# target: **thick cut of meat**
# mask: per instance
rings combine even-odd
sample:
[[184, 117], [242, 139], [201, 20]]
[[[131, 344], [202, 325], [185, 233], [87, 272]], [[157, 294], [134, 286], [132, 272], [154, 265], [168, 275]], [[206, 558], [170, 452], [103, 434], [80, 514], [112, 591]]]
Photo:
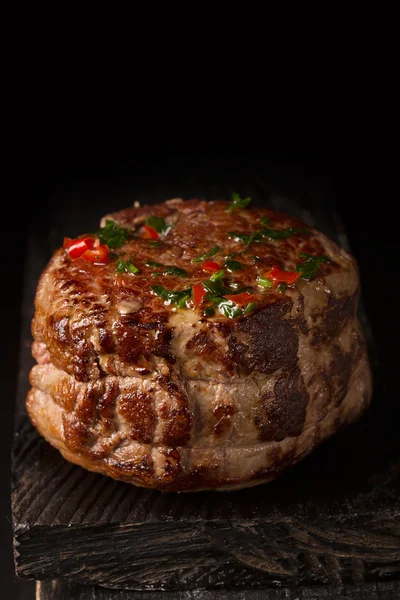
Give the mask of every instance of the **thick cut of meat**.
[[[26, 406], [33, 425], [66, 459], [85, 468], [132, 484], [168, 491], [191, 491], [209, 489], [236, 489], [268, 482], [299, 461], [341, 428], [355, 421], [371, 402], [372, 379], [365, 341], [357, 316], [360, 282], [356, 260], [317, 230], [289, 216], [264, 208], [228, 208], [229, 202], [172, 199], [156, 205], [128, 208], [102, 218], [102, 231], [114, 223], [123, 228], [122, 242], [111, 246], [108, 262], [98, 263], [72, 256], [66, 248], [57, 249], [41, 275], [36, 292], [32, 352], [37, 364], [32, 368]], [[145, 222], [158, 228], [158, 234], [146, 235]], [[195, 301], [195, 289], [200, 290], [199, 300]]]

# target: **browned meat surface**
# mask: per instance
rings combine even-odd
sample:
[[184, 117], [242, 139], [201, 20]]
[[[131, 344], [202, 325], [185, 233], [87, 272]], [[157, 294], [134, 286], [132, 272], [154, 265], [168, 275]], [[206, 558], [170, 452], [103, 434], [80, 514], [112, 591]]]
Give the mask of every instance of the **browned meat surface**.
[[[371, 375], [364, 339], [357, 317], [360, 282], [356, 261], [320, 232], [299, 221], [268, 209], [236, 208], [228, 212], [228, 202], [174, 199], [158, 205], [129, 208], [102, 218], [103, 229], [113, 221], [129, 231], [124, 240], [111, 250], [107, 264], [93, 263], [81, 257], [72, 258], [66, 248], [57, 249], [39, 280], [32, 325], [34, 366], [30, 375], [31, 388], [26, 405], [30, 418], [41, 434], [71, 462], [133, 484], [167, 490], [234, 489], [269, 481], [300, 460], [340, 428], [356, 420], [371, 401]], [[158, 240], [142, 238], [147, 217], [162, 217]], [[285, 286], [270, 277], [273, 267], [299, 278]], [[221, 267], [218, 276], [206, 270], [209, 260]], [[202, 290], [202, 303], [196, 307], [196, 290]], [[212, 249], [212, 256], [196, 261]]]

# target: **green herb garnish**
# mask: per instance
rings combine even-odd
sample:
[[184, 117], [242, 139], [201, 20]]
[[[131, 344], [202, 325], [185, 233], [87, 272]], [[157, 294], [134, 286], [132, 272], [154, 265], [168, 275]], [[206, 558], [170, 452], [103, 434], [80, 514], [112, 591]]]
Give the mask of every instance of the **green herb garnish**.
[[232, 272], [243, 269], [243, 264], [237, 261], [233, 260], [226, 260], [224, 264], [224, 267], [230, 272]]
[[213, 306], [210, 305], [206, 307], [203, 312], [203, 316], [208, 317], [208, 316], [212, 316], [215, 314], [215, 310]]
[[300, 234], [308, 234], [312, 233], [308, 230], [303, 228], [289, 228], [281, 230], [277, 230], [267, 229], [264, 228], [250, 234], [246, 234], [235, 232], [228, 232], [229, 237], [233, 237], [237, 240], [241, 241], [246, 245], [244, 246], [249, 246], [252, 242], [256, 242], [263, 241], [263, 238], [267, 238], [271, 240], [280, 240], [285, 239], [292, 236]]
[[280, 230], [264, 229], [260, 230], [260, 234], [264, 237], [274, 240], [278, 240], [285, 239], [292, 236], [300, 234], [310, 234], [311, 232], [304, 228], [295, 228], [291, 227], [286, 229]]
[[129, 230], [119, 225], [114, 221], [106, 219], [106, 223], [104, 228], [99, 228], [96, 232], [96, 234], [102, 244], [106, 244], [110, 248], [119, 248], [127, 241], [130, 236]]
[[122, 273], [131, 273], [136, 274], [140, 271], [139, 270], [132, 262], [123, 260], [124, 259], [119, 259], [116, 264], [116, 272], [121, 274]]
[[167, 235], [168, 233], [172, 228], [172, 226], [168, 225], [165, 220], [164, 218], [155, 216], [149, 216], [146, 220], [146, 225], [150, 226], [151, 227], [158, 233], [163, 235]]
[[315, 256], [305, 253], [299, 252], [298, 255], [306, 261], [296, 266], [296, 271], [300, 273], [302, 278], [307, 279], [312, 279], [316, 275], [318, 270], [321, 263], [329, 263], [330, 259], [325, 255], [319, 255]]
[[251, 198], [250, 197], [244, 198], [242, 199], [240, 195], [236, 193], [232, 193], [232, 199], [226, 210], [226, 212], [230, 212], [235, 209], [240, 209], [244, 208], [251, 202]]
[[271, 223], [271, 219], [269, 217], [265, 216], [260, 219], [260, 223], [264, 225], [269, 225]]
[[224, 270], [220, 270], [212, 274], [209, 279], [213, 282], [217, 282], [222, 280], [224, 278], [225, 274]]
[[252, 242], [256, 241], [260, 241], [262, 238], [261, 234], [259, 232], [255, 232], [251, 234], [247, 234], [235, 232], [228, 232], [229, 237], [232, 237], [239, 241], [243, 242], [245, 246], [249, 246]]
[[196, 258], [192, 259], [191, 263], [192, 262], [203, 262], [212, 257], [216, 255], [221, 249], [219, 246], [215, 245], [206, 253]]
[[278, 285], [278, 289], [281, 293], [285, 293], [288, 287], [287, 283], [283, 282]]
[[178, 267], [170, 266], [165, 266], [163, 273], [165, 275], [173, 275], [184, 278], [189, 276], [189, 274], [183, 269]]
[[186, 289], [178, 291], [169, 290], [159, 285], [151, 287], [152, 291], [166, 302], [169, 302], [181, 308], [185, 308], [187, 302], [191, 296], [191, 288]]
[[245, 309], [244, 310], [244, 315], [247, 315], [253, 311], [256, 307], [257, 306], [255, 302], [249, 302]]
[[154, 261], [147, 261], [146, 264], [146, 266], [163, 267], [164, 265], [158, 262]]
[[271, 280], [261, 276], [260, 276], [258, 277], [257, 278], [257, 282], [259, 286], [268, 288], [272, 287], [273, 283]]
[[168, 265], [164, 265], [156, 261], [147, 261], [145, 266], [151, 266], [163, 269], [162, 273], [156, 271], [156, 274], [170, 275], [174, 275], [180, 277], [188, 277], [189, 275], [187, 271], [181, 268], [174, 266]]
[[227, 317], [230, 318], [234, 318], [242, 315], [243, 313], [242, 309], [240, 308], [233, 302], [231, 300], [223, 299], [222, 301], [218, 303], [218, 310]]

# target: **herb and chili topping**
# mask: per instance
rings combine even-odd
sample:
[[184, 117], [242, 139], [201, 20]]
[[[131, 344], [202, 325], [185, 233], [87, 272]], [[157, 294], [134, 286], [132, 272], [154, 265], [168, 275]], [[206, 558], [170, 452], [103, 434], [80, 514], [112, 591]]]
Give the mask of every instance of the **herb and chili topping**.
[[152, 291], [166, 302], [173, 304], [180, 308], [185, 308], [191, 296], [192, 289], [188, 288], [180, 291], [169, 290], [160, 285], [151, 286]]
[[120, 247], [126, 243], [130, 236], [129, 230], [119, 225], [114, 221], [107, 219], [105, 223], [105, 227], [98, 229], [95, 234], [99, 239], [101, 243], [106, 245], [110, 248], [114, 249]]

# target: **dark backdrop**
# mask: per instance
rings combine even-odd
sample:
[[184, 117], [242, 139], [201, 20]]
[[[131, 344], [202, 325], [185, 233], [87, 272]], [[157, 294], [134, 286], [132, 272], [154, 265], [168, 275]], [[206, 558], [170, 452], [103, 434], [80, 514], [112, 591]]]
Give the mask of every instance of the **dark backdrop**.
[[[209, 137], [208, 143], [199, 143], [195, 137], [190, 145], [161, 134], [148, 136], [131, 132], [129, 138], [119, 134], [102, 138], [98, 131], [93, 136], [78, 134], [76, 128], [59, 127], [52, 131], [50, 122], [45, 130], [26, 131], [11, 166], [11, 193], [6, 199], [3, 214], [2, 292], [1, 296], [3, 341], [2, 366], [3, 395], [0, 414], [0, 553], [1, 588], [6, 599], [31, 598], [32, 584], [16, 582], [13, 569], [10, 511], [10, 453], [13, 433], [12, 422], [18, 363], [21, 287], [24, 271], [24, 241], [30, 228], [37, 227], [46, 219], [47, 207], [70, 189], [81, 189], [86, 194], [93, 189], [105, 188], [110, 189], [130, 179], [142, 184], [184, 178], [188, 169], [196, 169], [199, 177], [211, 180], [221, 172], [241, 171], [250, 183], [256, 169], [266, 172], [283, 181], [308, 180], [318, 185], [323, 194], [334, 195], [344, 220], [353, 252], [359, 261], [364, 301], [384, 368], [387, 385], [394, 393], [397, 388], [396, 361], [398, 354], [395, 330], [398, 323], [396, 290], [398, 283], [400, 253], [395, 213], [390, 208], [397, 203], [377, 183], [376, 175], [381, 164], [380, 148], [363, 139], [356, 144], [351, 137], [341, 139], [335, 135], [321, 136], [316, 123], [314, 129], [318, 136], [282, 136], [280, 145], [270, 138], [262, 137], [262, 151], [254, 143], [254, 133], [235, 135], [232, 139]], [[92, 207], [95, 212], [95, 197], [91, 197]]]

